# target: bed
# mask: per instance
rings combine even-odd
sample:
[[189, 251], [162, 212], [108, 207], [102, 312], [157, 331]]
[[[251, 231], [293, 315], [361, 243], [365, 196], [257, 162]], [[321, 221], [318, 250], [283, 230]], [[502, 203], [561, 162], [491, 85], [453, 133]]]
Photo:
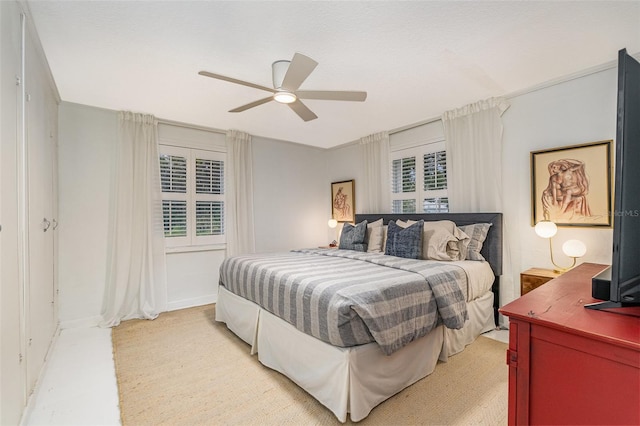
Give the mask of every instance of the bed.
[[[276, 254], [238, 256], [226, 259], [221, 269], [216, 318], [248, 344], [261, 363], [285, 375], [334, 413], [340, 422], [345, 422], [348, 414], [355, 423], [365, 418], [375, 406], [434, 371], [437, 362], [461, 351], [481, 334], [494, 328], [499, 298], [499, 278], [502, 273], [502, 214], [498, 213], [448, 214], [356, 215], [356, 223], [383, 221], [386, 228], [390, 221], [452, 221], [459, 227], [476, 224], [490, 224], [480, 252], [486, 261], [461, 261], [445, 262], [403, 259], [378, 253], [360, 253], [349, 250], [309, 249]], [[364, 295], [375, 298], [361, 304]], [[333, 286], [341, 289], [335, 293], [327, 293]], [[464, 285], [451, 285], [463, 279]], [[395, 301], [389, 306], [386, 297]]]

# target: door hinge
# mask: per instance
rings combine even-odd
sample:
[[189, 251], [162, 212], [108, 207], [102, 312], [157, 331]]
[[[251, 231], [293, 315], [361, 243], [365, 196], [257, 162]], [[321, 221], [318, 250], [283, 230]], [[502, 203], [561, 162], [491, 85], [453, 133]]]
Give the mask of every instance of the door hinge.
[[21, 78], [18, 76], [16, 76], [16, 86], [20, 86], [21, 82]]
[[23, 356], [20, 352], [19, 354], [19, 363], [22, 363], [23, 359]]
[[518, 355], [516, 351], [513, 351], [509, 349], [508, 348], [506, 352], [507, 358], [506, 363], [511, 367], [517, 368]]

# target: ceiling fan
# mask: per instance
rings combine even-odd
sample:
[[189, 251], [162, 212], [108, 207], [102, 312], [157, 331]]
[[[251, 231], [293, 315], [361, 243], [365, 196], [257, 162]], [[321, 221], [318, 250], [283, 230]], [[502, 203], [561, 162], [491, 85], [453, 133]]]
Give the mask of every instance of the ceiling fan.
[[297, 90], [319, 63], [312, 59], [296, 52], [291, 61], [285, 60], [276, 61], [272, 65], [273, 88], [268, 87], [201, 70], [199, 74], [205, 76], [238, 84], [262, 90], [273, 93], [270, 96], [233, 109], [228, 112], [241, 112], [271, 101], [287, 104], [296, 114], [306, 122], [317, 118], [317, 115], [301, 102], [302, 99], [350, 101], [363, 102], [366, 98], [368, 93], [361, 91], [327, 91]]

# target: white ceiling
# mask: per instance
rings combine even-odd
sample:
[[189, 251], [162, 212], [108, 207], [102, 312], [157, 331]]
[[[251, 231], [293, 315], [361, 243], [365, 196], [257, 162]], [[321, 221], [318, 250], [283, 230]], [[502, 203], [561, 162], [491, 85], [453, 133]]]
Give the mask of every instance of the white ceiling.
[[[467, 2], [439, 1], [400, 2], [220, 1], [63, 1], [27, 1], [62, 100], [109, 109], [151, 113], [162, 118], [221, 129], [238, 129], [256, 135], [322, 147], [336, 146], [382, 130], [389, 130], [434, 117], [448, 110], [482, 99], [511, 93], [617, 59], [617, 51], [625, 46], [630, 54], [640, 52], [640, 1]], [[240, 113], [228, 113], [231, 109], [264, 97], [266, 92], [197, 75], [200, 69], [271, 87], [271, 62], [290, 58], [299, 51], [320, 63], [300, 88], [306, 90], [366, 90], [369, 96], [364, 103], [312, 100], [304, 102], [320, 118], [305, 123], [287, 106], [271, 102]]]

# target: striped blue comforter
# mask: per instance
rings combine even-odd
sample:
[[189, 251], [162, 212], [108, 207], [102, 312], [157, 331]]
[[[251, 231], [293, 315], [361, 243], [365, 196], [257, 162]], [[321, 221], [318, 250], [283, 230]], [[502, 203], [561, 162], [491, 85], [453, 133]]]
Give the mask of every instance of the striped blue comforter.
[[427, 334], [442, 321], [447, 328], [460, 329], [467, 318], [466, 305], [459, 283], [465, 284], [466, 274], [460, 267], [442, 262], [406, 259], [381, 254], [329, 249], [307, 249], [285, 253], [237, 256], [225, 259], [220, 268], [220, 283], [228, 290], [257, 304], [306, 333], [335, 346], [345, 347], [377, 342], [385, 354], [390, 354], [414, 340]]

